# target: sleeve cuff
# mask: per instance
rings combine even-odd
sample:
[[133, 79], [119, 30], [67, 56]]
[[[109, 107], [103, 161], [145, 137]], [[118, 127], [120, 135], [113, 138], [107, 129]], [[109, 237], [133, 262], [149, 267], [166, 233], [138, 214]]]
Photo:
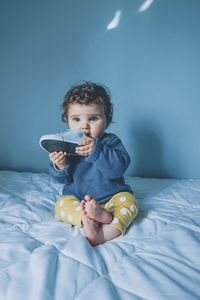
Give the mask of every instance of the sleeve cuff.
[[67, 175], [67, 177], [70, 173], [70, 165], [67, 165], [64, 169], [60, 170], [59, 170], [55, 167], [53, 163], [50, 163], [50, 168], [51, 174], [57, 177], [62, 177]]
[[103, 148], [103, 145], [99, 138], [95, 138], [95, 145], [93, 150], [91, 154], [87, 157], [86, 158], [85, 160], [88, 162], [92, 162], [92, 163], [94, 162], [98, 159], [101, 152]]

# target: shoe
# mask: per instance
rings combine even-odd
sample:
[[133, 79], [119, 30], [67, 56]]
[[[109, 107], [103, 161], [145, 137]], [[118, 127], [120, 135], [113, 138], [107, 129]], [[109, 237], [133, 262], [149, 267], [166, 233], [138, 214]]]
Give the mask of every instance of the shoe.
[[85, 131], [73, 130], [66, 130], [65, 132], [61, 133], [46, 135], [42, 136], [40, 139], [39, 143], [41, 147], [42, 148], [46, 151], [50, 153], [53, 152], [61, 152], [59, 151], [65, 152], [69, 154], [75, 154], [75, 149], [78, 145], [78, 143], [84, 141], [83, 135], [84, 136], [85, 135]]

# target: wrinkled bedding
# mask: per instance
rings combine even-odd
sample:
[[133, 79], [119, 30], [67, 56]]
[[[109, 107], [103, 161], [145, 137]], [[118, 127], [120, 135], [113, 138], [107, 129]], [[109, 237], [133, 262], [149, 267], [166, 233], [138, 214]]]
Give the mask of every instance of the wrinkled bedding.
[[73, 227], [56, 219], [54, 215], [54, 206], [57, 198], [61, 196], [62, 185], [55, 183], [47, 174], [21, 173], [10, 171], [0, 171], [0, 300], [85, 300], [96, 299], [104, 300], [123, 299], [128, 300], [140, 299], [157, 300], [176, 299], [187, 300], [200, 298], [200, 180], [147, 179], [127, 177], [126, 182], [131, 185], [140, 206], [139, 214], [125, 236], [117, 238], [93, 249], [84, 237], [84, 229]]

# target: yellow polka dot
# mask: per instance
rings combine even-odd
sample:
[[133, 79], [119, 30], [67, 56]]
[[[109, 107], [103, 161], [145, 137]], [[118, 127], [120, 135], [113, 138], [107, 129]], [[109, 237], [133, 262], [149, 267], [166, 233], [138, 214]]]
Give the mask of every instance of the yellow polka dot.
[[64, 202], [62, 199], [59, 203], [59, 206], [63, 206]]
[[120, 210], [121, 214], [126, 215], [127, 213], [127, 212], [126, 208], [123, 208]]
[[68, 220], [71, 221], [73, 220], [72, 214], [71, 216], [69, 213], [68, 218]]
[[122, 202], [126, 201], [126, 197], [120, 197], [120, 201]]
[[119, 222], [118, 218], [114, 217], [113, 221], [111, 222], [114, 223], [118, 223]]
[[63, 211], [60, 212], [61, 217], [65, 218], [63, 217], [65, 217], [65, 212]]
[[73, 204], [79, 204], [80, 202], [76, 200], [77, 201], [73, 201]]

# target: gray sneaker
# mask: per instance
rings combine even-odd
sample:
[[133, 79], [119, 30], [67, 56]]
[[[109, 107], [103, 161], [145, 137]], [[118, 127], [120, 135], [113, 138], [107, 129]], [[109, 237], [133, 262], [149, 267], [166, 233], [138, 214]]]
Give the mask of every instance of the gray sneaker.
[[66, 130], [65, 132], [61, 133], [51, 134], [42, 136], [40, 139], [39, 143], [41, 147], [42, 148], [46, 151], [50, 153], [53, 152], [61, 152], [59, 151], [65, 152], [69, 154], [75, 154], [75, 149], [78, 145], [78, 143], [84, 141], [83, 135], [84, 136], [85, 135], [85, 131], [73, 130]]

